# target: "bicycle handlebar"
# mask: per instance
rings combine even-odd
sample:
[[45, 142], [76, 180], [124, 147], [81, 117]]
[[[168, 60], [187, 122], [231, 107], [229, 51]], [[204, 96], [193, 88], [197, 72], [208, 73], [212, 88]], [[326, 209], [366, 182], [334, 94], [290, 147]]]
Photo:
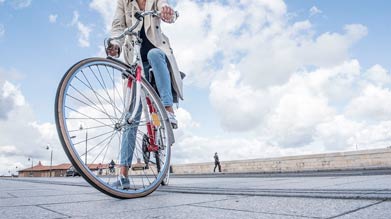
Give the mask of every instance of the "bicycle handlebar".
[[[139, 11], [134, 14], [134, 15], [137, 20], [137, 21], [134, 25], [130, 27], [125, 29], [123, 33], [118, 36], [110, 38], [109, 37], [106, 41], [105, 39], [105, 48], [110, 45], [111, 45], [111, 41], [115, 40], [119, 40], [123, 38], [127, 35], [137, 35], [137, 33], [133, 32], [137, 27], [141, 21], [142, 21], [145, 16], [152, 15], [153, 17], [157, 17], [161, 18], [161, 13], [160, 11], [152, 10], [150, 11], [141, 12]], [[171, 22], [174, 23], [177, 19], [179, 16], [179, 15], [178, 11], [174, 11], [174, 16]], [[106, 44], [107, 41], [107, 45]]]

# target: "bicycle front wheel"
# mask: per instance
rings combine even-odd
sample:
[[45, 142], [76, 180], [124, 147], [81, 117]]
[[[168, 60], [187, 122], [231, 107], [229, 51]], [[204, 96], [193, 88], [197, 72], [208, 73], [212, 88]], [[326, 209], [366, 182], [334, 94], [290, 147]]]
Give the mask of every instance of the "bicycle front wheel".
[[[57, 129], [63, 147], [72, 164], [85, 179], [93, 186], [105, 194], [118, 198], [134, 198], [146, 196], [154, 191], [162, 182], [169, 170], [170, 163], [171, 149], [174, 139], [172, 129], [163, 106], [159, 97], [149, 83], [142, 79], [141, 84], [140, 109], [134, 109], [135, 92], [131, 85], [135, 85], [135, 78], [129, 71], [129, 66], [115, 60], [100, 58], [92, 58], [81, 61], [68, 70], [60, 82], [57, 92], [55, 106], [55, 117]], [[123, 165], [132, 167], [127, 171], [129, 186], [125, 187], [118, 186]], [[127, 117], [133, 110], [137, 110], [137, 115], [135, 121], [126, 124]]]

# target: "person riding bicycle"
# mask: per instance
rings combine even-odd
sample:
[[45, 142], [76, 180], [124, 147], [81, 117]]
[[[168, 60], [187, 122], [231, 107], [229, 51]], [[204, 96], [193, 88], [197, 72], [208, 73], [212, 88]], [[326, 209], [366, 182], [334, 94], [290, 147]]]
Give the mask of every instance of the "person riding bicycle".
[[[145, 77], [148, 79], [153, 76], [158, 93], [167, 112], [168, 118], [174, 129], [178, 127], [173, 108], [173, 104], [178, 101], [178, 97], [183, 100], [183, 85], [181, 76], [171, 47], [168, 38], [161, 32], [161, 20], [167, 23], [172, 23], [174, 18], [174, 10], [168, 5], [167, 0], [118, 0], [115, 15], [112, 23], [111, 36], [115, 37], [121, 34], [125, 28], [132, 26], [137, 20], [134, 14], [138, 11], [144, 11], [155, 10], [161, 12], [160, 18], [151, 16], [144, 17], [143, 22], [136, 31], [140, 31], [140, 37], [142, 40], [140, 53], [143, 64]], [[128, 170], [131, 165], [136, 141], [137, 126], [125, 129], [122, 140], [120, 168], [121, 179], [116, 183], [124, 189], [129, 188]], [[108, 54], [113, 57], [118, 57], [123, 49], [125, 62], [129, 65], [133, 59], [133, 46], [130, 38], [123, 40], [112, 41], [106, 50]], [[153, 75], [149, 75], [149, 68], [152, 68]]]

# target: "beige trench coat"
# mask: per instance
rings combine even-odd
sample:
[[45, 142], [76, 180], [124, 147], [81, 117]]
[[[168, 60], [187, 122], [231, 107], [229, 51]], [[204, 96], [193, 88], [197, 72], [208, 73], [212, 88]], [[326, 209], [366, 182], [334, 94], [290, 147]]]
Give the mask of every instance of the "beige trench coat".
[[[146, 32], [146, 35], [150, 42], [157, 48], [161, 49], [165, 53], [168, 60], [170, 74], [171, 72], [172, 85], [176, 92], [179, 98], [183, 99], [183, 84], [182, 80], [173, 51], [170, 45], [169, 40], [161, 31], [160, 18], [149, 16], [144, 17], [144, 28]], [[140, 11], [138, 4], [136, 0], [118, 0], [114, 19], [112, 25], [111, 36], [114, 37], [119, 35], [123, 32], [125, 28], [132, 26], [137, 20], [134, 16], [135, 12]], [[125, 40], [114, 42], [120, 45], [124, 51], [124, 55], [125, 61], [129, 64], [133, 61], [133, 47], [129, 36]], [[145, 10], [161, 10], [163, 6], [168, 5], [167, 0], [146, 0]], [[136, 30], [138, 32], [141, 28], [141, 24]]]

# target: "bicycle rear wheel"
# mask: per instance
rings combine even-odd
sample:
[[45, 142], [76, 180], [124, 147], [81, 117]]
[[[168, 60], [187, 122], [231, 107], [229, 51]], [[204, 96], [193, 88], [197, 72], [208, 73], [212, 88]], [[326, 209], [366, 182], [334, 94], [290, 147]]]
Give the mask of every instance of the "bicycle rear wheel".
[[[55, 106], [55, 118], [58, 133], [64, 149], [70, 161], [82, 176], [93, 186], [105, 194], [118, 198], [134, 198], [146, 196], [159, 187], [169, 170], [170, 163], [171, 149], [174, 139], [172, 129], [163, 106], [159, 97], [149, 83], [142, 79], [141, 84], [141, 108], [138, 112], [138, 121], [128, 123], [122, 128], [119, 124], [124, 124], [125, 118], [135, 101], [135, 92], [131, 92], [130, 83], [135, 83], [134, 76], [130, 74], [128, 66], [115, 60], [100, 58], [91, 58], [79, 62], [69, 69], [62, 79], [57, 90]], [[122, 160], [120, 155], [124, 153], [123, 142], [125, 128], [136, 128], [134, 146], [126, 150], [132, 162], [132, 168], [128, 171], [130, 188], [125, 190], [113, 185], [120, 177], [119, 165]], [[110, 171], [109, 165], [113, 159], [115, 165], [115, 171]], [[146, 160], [147, 152], [149, 156]]]

